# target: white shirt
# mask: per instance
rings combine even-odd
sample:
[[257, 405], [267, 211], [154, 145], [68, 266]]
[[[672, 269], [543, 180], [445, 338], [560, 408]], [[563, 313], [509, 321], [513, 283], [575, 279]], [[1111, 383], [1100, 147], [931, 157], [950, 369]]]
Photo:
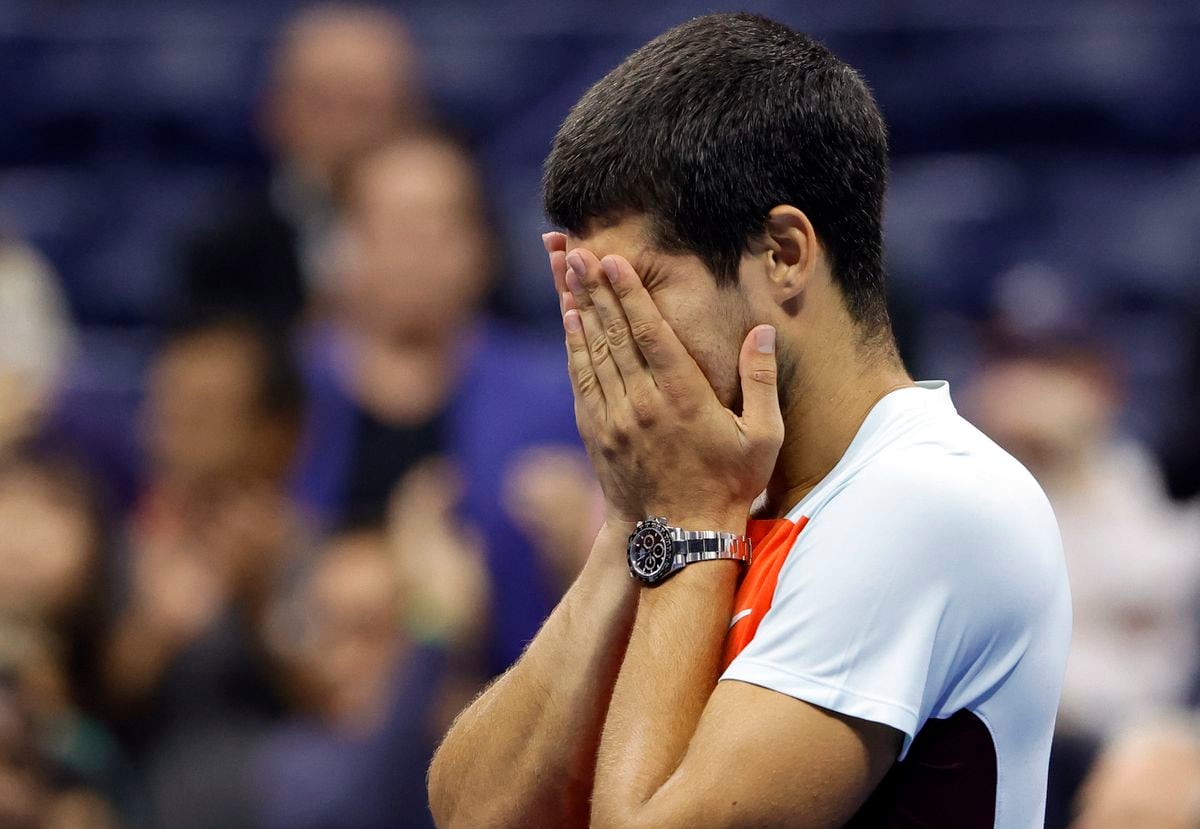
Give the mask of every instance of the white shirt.
[[794, 523], [808, 519], [781, 568], [773, 598], [755, 634], [721, 677], [765, 687], [841, 714], [887, 725], [904, 733], [902, 761], [927, 723], [967, 711], [985, 725], [995, 751], [994, 826], [1000, 829], [1042, 827], [1049, 751], [1070, 638], [1070, 597], [1059, 530], [1045, 494], [1024, 467], [956, 413], [945, 382], [924, 382], [888, 394], [873, 408], [835, 469], [787, 514]]

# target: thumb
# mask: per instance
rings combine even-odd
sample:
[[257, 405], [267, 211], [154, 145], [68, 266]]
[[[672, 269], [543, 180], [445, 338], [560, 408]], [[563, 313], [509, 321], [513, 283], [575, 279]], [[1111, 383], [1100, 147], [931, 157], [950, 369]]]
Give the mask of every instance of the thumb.
[[776, 329], [769, 325], [760, 325], [751, 330], [744, 341], [739, 358], [739, 371], [741, 379], [743, 398], [742, 422], [746, 430], [760, 435], [782, 433], [783, 425], [777, 386]]

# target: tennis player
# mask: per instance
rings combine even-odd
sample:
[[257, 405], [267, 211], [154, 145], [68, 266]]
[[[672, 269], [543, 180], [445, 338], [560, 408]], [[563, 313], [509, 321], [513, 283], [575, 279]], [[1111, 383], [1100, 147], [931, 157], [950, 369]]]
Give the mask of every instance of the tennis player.
[[1049, 747], [1069, 640], [1069, 593], [1056, 521], [1041, 489], [1023, 467], [957, 414], [945, 382], [913, 382], [898, 357], [886, 312], [881, 232], [888, 152], [882, 117], [860, 75], [809, 37], [758, 16], [713, 14], [674, 28], [637, 51], [585, 94], [562, 124], [545, 167], [545, 202], [550, 219], [566, 231], [545, 238], [561, 302], [579, 428], [606, 496], [607, 518], [581, 575], [517, 663], [457, 718], [430, 771], [431, 807], [440, 827], [732, 828], [737, 827], [926, 827], [1029, 829], [1042, 826]]

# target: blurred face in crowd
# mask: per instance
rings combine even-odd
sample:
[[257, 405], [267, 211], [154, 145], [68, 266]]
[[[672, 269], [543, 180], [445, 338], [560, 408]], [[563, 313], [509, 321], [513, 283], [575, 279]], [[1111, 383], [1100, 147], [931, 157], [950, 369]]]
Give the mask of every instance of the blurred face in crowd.
[[1088, 454], [1093, 447], [1107, 439], [1112, 432], [1117, 404], [1111, 385], [1101, 372], [1087, 364], [1061, 360], [1022, 358], [999, 361], [985, 368], [972, 386], [968, 404], [980, 428], [1019, 459], [1044, 483], [1069, 474]]
[[321, 710], [336, 721], [354, 723], [373, 715], [388, 689], [399, 640], [398, 614], [400, 595], [396, 573], [387, 553], [382, 533], [365, 531], [337, 537], [329, 544], [308, 585], [309, 639], [305, 669], [314, 685]]
[[412, 138], [393, 145], [365, 160], [356, 170], [352, 180], [342, 266], [347, 292], [348, 310], [357, 323], [380, 336], [400, 340], [445, 336], [446, 329], [471, 316], [485, 290], [489, 271], [486, 221], [482, 213], [478, 180], [470, 159], [452, 144], [429, 138]]
[[17, 467], [0, 474], [0, 581], [0, 613], [42, 618], [56, 618], [69, 611], [84, 594], [95, 549], [97, 528], [87, 506], [77, 494], [70, 492], [32, 467]]
[[355, 157], [380, 143], [400, 125], [413, 116], [414, 104], [412, 47], [400, 22], [383, 11], [337, 9], [323, 6], [302, 15], [287, 31], [277, 60], [268, 109], [268, 131], [276, 150], [302, 173], [326, 185]]
[[1200, 825], [1200, 744], [1186, 735], [1164, 732], [1125, 739], [1104, 753], [1082, 789], [1079, 814], [1071, 829], [1194, 829]]
[[233, 331], [217, 329], [195, 333], [166, 347], [152, 369], [144, 418], [148, 454], [158, 474], [190, 485], [269, 475], [281, 461], [273, 456], [280, 452], [275, 432], [282, 428], [262, 409], [262, 357], [252, 340]]

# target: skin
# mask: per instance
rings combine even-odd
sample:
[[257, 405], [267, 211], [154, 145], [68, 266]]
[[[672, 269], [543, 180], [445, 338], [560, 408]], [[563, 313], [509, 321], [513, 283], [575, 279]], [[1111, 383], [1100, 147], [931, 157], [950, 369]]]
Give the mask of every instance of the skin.
[[[578, 426], [604, 491], [607, 517], [583, 572], [522, 658], [463, 714], [447, 736], [430, 771], [431, 805], [439, 826], [746, 827], [824, 827], [844, 824], [874, 788], [896, 757], [902, 735], [884, 726], [844, 717], [772, 691], [733, 681], [716, 684], [740, 564], [719, 561], [688, 568], [659, 586], [647, 589], [629, 577], [623, 556], [632, 523], [650, 513], [685, 528], [744, 532], [752, 502], [765, 490], [764, 514], [781, 516], [834, 467], [874, 403], [891, 391], [912, 383], [891, 348], [867, 344], [845, 308], [812, 225], [802, 211], [783, 204], [770, 212], [767, 231], [742, 258], [738, 286], [720, 289], [698, 258], [656, 250], [640, 216], [590, 229], [582, 239], [550, 233], [545, 240], [562, 305]], [[787, 406], [780, 406], [778, 377], [785, 380]]]
[[155, 488], [171, 519], [149, 532], [131, 532], [130, 603], [115, 620], [103, 656], [105, 687], [111, 704], [119, 710], [138, 704], [155, 689], [177, 654], [210, 628], [230, 602], [237, 602], [256, 623], [265, 618], [276, 568], [287, 549], [287, 517], [278, 483], [291, 458], [296, 425], [262, 408], [257, 401], [259, 383], [256, 349], [243, 336], [215, 329], [172, 345], [153, 366], [143, 424]]
[[339, 253], [338, 315], [342, 334], [354, 348], [349, 389], [359, 404], [384, 421], [397, 424], [423, 423], [442, 405], [458, 379], [457, 366], [465, 337], [489, 282], [486, 223], [482, 219], [477, 172], [461, 150], [433, 137], [409, 137], [399, 139], [360, 162], [350, 178], [349, 201]]
[[383, 11], [338, 8], [332, 4], [314, 7], [300, 14], [286, 29], [274, 63], [270, 85], [261, 115], [266, 138], [274, 150], [302, 177], [319, 186], [329, 186], [343, 168], [361, 154], [381, 144], [393, 132], [421, 118], [419, 99], [414, 82], [415, 58], [407, 32], [396, 18]]
[[0, 615], [52, 620], [63, 618], [87, 591], [94, 551], [96, 527], [80, 503], [67, 499], [34, 470], [17, 468], [0, 480], [0, 523], [5, 529], [0, 535]]
[[1123, 829], [1136, 826], [1140, 829], [1194, 829], [1200, 822], [1200, 744], [1187, 725], [1177, 728], [1166, 724], [1122, 736], [1106, 749], [1081, 788], [1077, 815], [1071, 829]]

